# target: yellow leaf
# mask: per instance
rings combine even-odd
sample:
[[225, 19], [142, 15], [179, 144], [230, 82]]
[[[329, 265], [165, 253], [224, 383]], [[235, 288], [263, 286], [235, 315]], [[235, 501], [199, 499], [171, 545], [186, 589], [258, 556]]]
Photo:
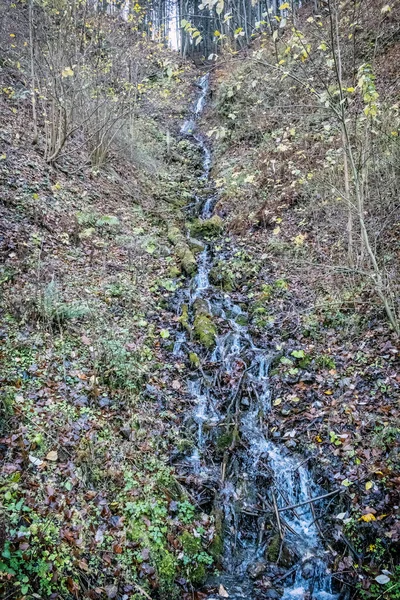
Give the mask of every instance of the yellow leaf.
[[69, 77], [74, 75], [74, 71], [69, 67], [66, 67], [62, 72], [62, 77], [64, 78]]
[[376, 520], [375, 516], [371, 513], [369, 513], [363, 516], [359, 519], [365, 522], [370, 522]]
[[0, 160], [6, 160], [7, 157], [6, 154], [2, 154], [1, 156], [0, 154]]
[[290, 9], [290, 5], [289, 2], [285, 2], [279, 6], [279, 10], [281, 10]]
[[298, 246], [303, 245], [306, 238], [306, 235], [302, 234], [300, 234], [293, 238], [293, 241], [296, 246]]
[[356, 92], [355, 91], [355, 88], [353, 87], [348, 87], [347, 90], [347, 92], [352, 93]]
[[281, 404], [282, 400], [281, 398], [277, 398], [273, 403], [274, 406], [277, 406]]
[[365, 488], [366, 490], [370, 490], [373, 486], [373, 482], [372, 481], [368, 481], [367, 483], [366, 481]]
[[11, 35], [10, 33], [10, 37], [13, 38], [15, 37], [15, 34], [12, 33]]
[[273, 234], [276, 235], [278, 235], [280, 231], [280, 227], [278, 226], [273, 230]]
[[333, 393], [333, 391], [331, 390], [327, 390], [323, 393], [326, 395], [332, 395]]
[[322, 440], [321, 436], [317, 435], [315, 438], [315, 441], [319, 443], [322, 443], [323, 440]]

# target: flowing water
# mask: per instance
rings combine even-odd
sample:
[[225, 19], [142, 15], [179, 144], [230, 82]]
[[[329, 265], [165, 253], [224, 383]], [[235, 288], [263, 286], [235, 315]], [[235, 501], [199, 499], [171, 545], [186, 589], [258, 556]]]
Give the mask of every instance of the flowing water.
[[[194, 401], [194, 410], [190, 418], [196, 435], [196, 445], [186, 461], [188, 470], [207, 486], [213, 488], [212, 509], [223, 513], [223, 530], [224, 546], [221, 575], [208, 583], [217, 590], [208, 599], [217, 598], [222, 586], [231, 599], [282, 598], [286, 600], [334, 600], [340, 596], [333, 592], [324, 548], [320, 539], [314, 511], [322, 506], [306, 502], [323, 493], [313, 481], [307, 468], [299, 456], [291, 456], [284, 445], [278, 445], [267, 431], [268, 413], [271, 408], [268, 371], [272, 356], [267, 349], [257, 347], [248, 331], [244, 308], [233, 302], [229, 295], [210, 285], [209, 271], [218, 253], [210, 243], [198, 257], [198, 273], [183, 292], [190, 310], [199, 297], [206, 302], [210, 310], [224, 325], [211, 356], [204, 357], [203, 368], [196, 371], [188, 382], [188, 389]], [[199, 82], [200, 92], [191, 119], [184, 123], [181, 133], [194, 139], [203, 153], [203, 180], [210, 179], [211, 153], [204, 138], [197, 130], [197, 119], [205, 106], [209, 82], [206, 74]], [[216, 197], [212, 192], [207, 199], [198, 201], [197, 214], [204, 219], [211, 216]], [[179, 356], [190, 342], [182, 332], [177, 332], [173, 353]], [[274, 538], [278, 564], [285, 564], [284, 568], [272, 564], [267, 551]], [[260, 572], [264, 577], [259, 585], [255, 581]], [[300, 505], [296, 509], [282, 510], [285, 506]]]

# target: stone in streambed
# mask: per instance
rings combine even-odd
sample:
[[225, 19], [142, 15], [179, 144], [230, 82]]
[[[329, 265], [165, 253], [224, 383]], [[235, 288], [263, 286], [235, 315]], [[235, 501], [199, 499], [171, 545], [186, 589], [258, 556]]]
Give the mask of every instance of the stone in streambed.
[[185, 237], [179, 228], [172, 224], [168, 229], [168, 240], [174, 246], [176, 255], [181, 263], [182, 270], [189, 276], [193, 275], [197, 269], [197, 263], [195, 257], [188, 244]]
[[258, 562], [252, 564], [248, 567], [247, 571], [251, 579], [255, 580], [261, 577], [265, 572], [267, 567], [266, 563], [262, 561], [258, 561]]
[[202, 220], [201, 219], [197, 219], [191, 223], [190, 228], [192, 234], [201, 236], [202, 237], [213, 237], [217, 236], [221, 234], [223, 229], [223, 220], [217, 215], [215, 215], [210, 218]]
[[195, 335], [202, 345], [208, 349], [212, 348], [215, 344], [217, 333], [217, 329], [210, 316], [205, 314], [197, 314], [194, 319], [193, 327]]
[[213, 321], [213, 318], [209, 311], [208, 304], [204, 299], [197, 299], [194, 304], [193, 307], [195, 315], [193, 324], [193, 328], [195, 336], [200, 342], [204, 346], [208, 349], [210, 349], [215, 345], [217, 333], [217, 328]]

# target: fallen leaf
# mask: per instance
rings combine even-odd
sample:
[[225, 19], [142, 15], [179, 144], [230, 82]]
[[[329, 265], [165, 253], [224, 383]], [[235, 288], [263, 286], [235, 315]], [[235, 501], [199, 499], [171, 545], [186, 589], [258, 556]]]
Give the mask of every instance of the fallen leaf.
[[219, 596], [226, 598], [230, 597], [228, 593], [222, 584], [220, 584], [219, 589], [219, 593], [218, 591]]
[[371, 513], [369, 513], [364, 515], [359, 519], [365, 522], [370, 522], [376, 520], [376, 517]]
[[390, 578], [386, 575], [382, 574], [376, 577], [375, 576], [375, 581], [379, 582], [378, 583], [383, 585], [384, 584], [388, 583], [390, 580]]
[[50, 451], [46, 456], [46, 460], [52, 461], [56, 461], [58, 460], [58, 456], [57, 451]]
[[29, 455], [29, 460], [33, 465], [38, 467], [42, 465], [43, 463], [43, 461], [36, 457], [32, 455]]
[[370, 490], [373, 486], [373, 482], [371, 481], [367, 481], [365, 485], [365, 489], [368, 490]]

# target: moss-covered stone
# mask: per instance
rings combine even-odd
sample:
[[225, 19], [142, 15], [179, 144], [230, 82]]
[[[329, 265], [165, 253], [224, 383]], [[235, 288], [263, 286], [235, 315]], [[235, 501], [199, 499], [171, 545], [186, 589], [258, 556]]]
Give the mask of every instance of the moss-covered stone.
[[188, 275], [192, 275], [196, 272], [197, 268], [197, 263], [195, 258], [193, 254], [189, 248], [188, 247], [181, 259], [181, 263], [183, 271]]
[[194, 254], [198, 254], [202, 252], [205, 248], [205, 244], [201, 241], [194, 238], [189, 238], [188, 241], [189, 246], [191, 250]]
[[181, 314], [179, 318], [179, 321], [183, 328], [187, 330], [189, 332], [191, 332], [191, 328], [189, 322], [189, 314], [188, 307], [187, 303], [182, 305], [182, 310]]
[[200, 342], [204, 346], [208, 349], [212, 348], [215, 344], [217, 333], [217, 328], [213, 321], [213, 318], [209, 311], [208, 303], [203, 299], [198, 298], [194, 303], [193, 307], [195, 315], [193, 324], [193, 328], [195, 336]]
[[275, 534], [269, 543], [266, 552], [266, 556], [267, 560], [271, 562], [275, 562], [278, 560], [281, 544], [281, 540], [279, 534]]
[[192, 222], [190, 226], [191, 233], [203, 237], [215, 237], [221, 234], [223, 229], [223, 220], [217, 215], [215, 215], [210, 218], [204, 220], [198, 219]]
[[193, 275], [196, 271], [197, 267], [197, 263], [195, 257], [188, 244], [185, 237], [179, 228], [175, 225], [171, 225], [168, 229], [168, 240], [174, 245], [175, 249], [175, 253], [181, 263], [182, 269], [189, 276]]
[[208, 349], [212, 348], [215, 344], [217, 333], [217, 329], [210, 316], [205, 314], [197, 314], [194, 320], [193, 327], [195, 335], [202, 345]]

